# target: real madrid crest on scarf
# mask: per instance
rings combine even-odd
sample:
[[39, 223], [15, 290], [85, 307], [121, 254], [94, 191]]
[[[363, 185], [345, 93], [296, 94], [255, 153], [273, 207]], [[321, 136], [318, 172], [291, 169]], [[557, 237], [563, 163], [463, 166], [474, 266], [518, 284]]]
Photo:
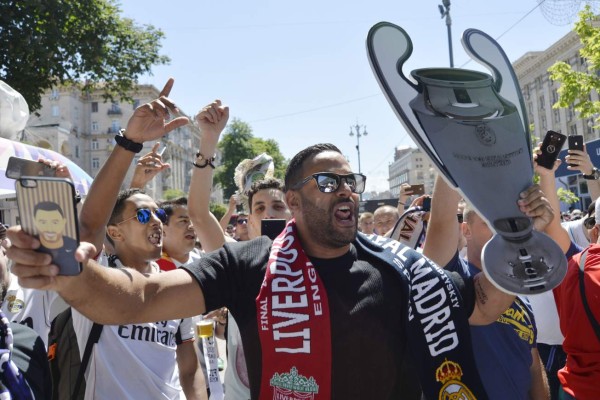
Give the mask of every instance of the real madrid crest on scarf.
[[439, 395], [439, 400], [451, 400], [455, 399], [468, 400], [476, 400], [476, 398], [466, 385], [461, 382], [461, 378], [463, 374], [462, 369], [458, 363], [446, 359], [436, 371], [436, 380], [442, 384]]

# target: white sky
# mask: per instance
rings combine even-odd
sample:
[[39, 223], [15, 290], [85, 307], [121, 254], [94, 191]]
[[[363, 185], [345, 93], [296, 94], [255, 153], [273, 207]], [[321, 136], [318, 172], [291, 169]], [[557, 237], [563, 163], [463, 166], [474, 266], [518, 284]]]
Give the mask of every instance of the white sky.
[[[296, 2], [268, 0], [192, 1], [123, 0], [121, 5], [125, 16], [133, 18], [139, 24], [151, 24], [165, 31], [162, 53], [171, 57], [171, 65], [154, 68], [154, 75], [142, 77], [139, 83], [150, 83], [160, 89], [170, 75], [176, 79], [171, 96], [186, 114], [194, 114], [204, 105], [217, 97], [230, 106], [232, 116], [251, 124], [255, 137], [276, 139], [284, 156], [288, 159], [304, 147], [321, 142], [334, 142], [344, 153], [357, 172], [356, 137], [349, 137], [350, 125], [358, 123], [367, 127], [368, 136], [360, 138], [361, 169], [367, 176], [367, 191], [388, 189], [388, 164], [393, 161], [394, 147], [414, 145], [383, 96], [373, 75], [366, 56], [365, 39], [370, 27], [379, 21], [388, 21], [403, 27], [411, 37], [415, 49], [404, 69], [406, 74], [416, 68], [449, 66], [446, 24], [437, 9], [442, 0], [399, 1], [309, 0]], [[498, 40], [512, 62], [528, 51], [544, 50], [572, 29], [572, 24], [557, 26], [545, 19], [539, 7], [527, 15], [539, 3], [535, 0], [506, 0], [502, 1], [452, 0], [451, 11], [455, 67], [461, 67], [469, 60], [460, 43], [462, 32], [468, 28], [478, 28], [495, 38], [506, 33]], [[573, 1], [546, 0], [547, 4], [567, 4]], [[472, 61], [464, 67], [479, 69]]]

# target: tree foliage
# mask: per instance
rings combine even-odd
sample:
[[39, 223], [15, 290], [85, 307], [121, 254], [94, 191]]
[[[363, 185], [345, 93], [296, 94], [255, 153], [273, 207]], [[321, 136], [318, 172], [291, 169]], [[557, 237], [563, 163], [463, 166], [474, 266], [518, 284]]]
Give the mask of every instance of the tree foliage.
[[178, 189], [168, 189], [163, 192], [163, 199], [166, 201], [174, 200], [175, 199], [186, 196], [186, 193]]
[[579, 18], [575, 25], [574, 30], [578, 35], [582, 44], [579, 54], [586, 62], [586, 71], [576, 71], [567, 63], [563, 61], [556, 62], [549, 70], [551, 79], [561, 84], [558, 90], [559, 98], [552, 108], [568, 108], [572, 105], [582, 118], [595, 118], [596, 123], [600, 122], [600, 101], [592, 101], [590, 95], [594, 91], [600, 94], [600, 78], [598, 74], [600, 67], [600, 26], [598, 22], [598, 17], [593, 14], [590, 7], [586, 6], [579, 14]]
[[209, 206], [210, 212], [215, 216], [217, 220], [219, 220], [224, 216], [227, 211], [227, 207], [221, 204], [211, 203]]
[[221, 184], [224, 192], [224, 198], [227, 199], [236, 192], [237, 187], [234, 181], [234, 177], [235, 169], [240, 162], [246, 159], [251, 159], [265, 152], [273, 158], [275, 165], [275, 177], [283, 178], [287, 164], [279, 149], [278, 143], [272, 139], [266, 140], [256, 137], [252, 134], [252, 129], [249, 124], [235, 117], [227, 127], [226, 131], [218, 145], [219, 148], [222, 152], [222, 164], [217, 170], [215, 174], [215, 181]]
[[159, 54], [163, 32], [150, 25], [139, 26], [131, 19], [121, 17], [116, 0], [15, 0], [0, 2], [0, 78], [22, 94], [27, 101], [31, 111], [41, 108], [41, 95], [53, 86], [65, 83], [76, 83], [84, 92], [100, 85], [104, 90], [106, 99], [120, 98], [124, 100], [131, 100], [126, 94], [137, 82], [138, 76], [150, 72], [152, 66], [169, 63], [168, 57]]

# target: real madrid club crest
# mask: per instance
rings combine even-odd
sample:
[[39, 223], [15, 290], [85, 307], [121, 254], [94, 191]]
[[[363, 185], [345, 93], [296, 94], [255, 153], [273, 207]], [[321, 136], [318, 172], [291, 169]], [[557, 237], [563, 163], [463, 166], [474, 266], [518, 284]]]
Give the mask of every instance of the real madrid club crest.
[[461, 380], [463, 374], [461, 366], [457, 363], [446, 359], [436, 370], [436, 380], [443, 385], [439, 393], [439, 400], [476, 400], [476, 398], [470, 390]]

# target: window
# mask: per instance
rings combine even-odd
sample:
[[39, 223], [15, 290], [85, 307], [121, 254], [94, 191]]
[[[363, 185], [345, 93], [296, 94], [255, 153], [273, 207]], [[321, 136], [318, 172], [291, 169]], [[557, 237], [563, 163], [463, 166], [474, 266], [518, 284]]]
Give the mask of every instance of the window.
[[100, 163], [99, 158], [92, 158], [92, 169], [99, 169], [100, 167]]
[[559, 123], [560, 121], [560, 111], [558, 110], [553, 110], [554, 121], [555, 123]]
[[133, 102], [132, 106], [134, 110], [140, 106], [140, 100], [138, 99], [134, 99]]
[[93, 139], [91, 143], [91, 150], [98, 150], [99, 148], [99, 144], [97, 140], [95, 139]]
[[541, 126], [542, 130], [546, 130], [547, 128], [547, 124], [546, 117], [547, 116], [543, 115], [541, 117]]
[[92, 133], [93, 132], [97, 132], [99, 129], [99, 125], [97, 121], [92, 121], [91, 126]]
[[529, 114], [533, 114], [533, 103], [531, 102], [529, 102], [528, 105]]
[[577, 126], [574, 124], [569, 127], [570, 136], [571, 135], [577, 135]]
[[120, 131], [121, 127], [120, 121], [116, 119], [114, 120], [112, 120], [111, 126], [112, 132], [116, 133], [116, 132]]
[[557, 102], [559, 98], [558, 92], [557, 89], [553, 89], [552, 92], [551, 97], [552, 95], [552, 102], [553, 104]]
[[545, 99], [544, 95], [541, 95], [539, 98], [539, 109], [544, 109], [545, 107]]
[[96, 113], [94, 112], [98, 112], [98, 102], [92, 102], [91, 105], [91, 112]]
[[59, 93], [58, 89], [52, 89], [49, 99], [52, 100], [58, 100], [59, 98]]
[[114, 114], [122, 114], [119, 103], [113, 102], [108, 112], [109, 115]]
[[57, 105], [52, 105], [51, 110], [52, 116], [55, 117], [59, 117], [60, 115], [60, 107]]
[[80, 157], [79, 152], [79, 147], [77, 144], [75, 147], [75, 157], [78, 158]]

